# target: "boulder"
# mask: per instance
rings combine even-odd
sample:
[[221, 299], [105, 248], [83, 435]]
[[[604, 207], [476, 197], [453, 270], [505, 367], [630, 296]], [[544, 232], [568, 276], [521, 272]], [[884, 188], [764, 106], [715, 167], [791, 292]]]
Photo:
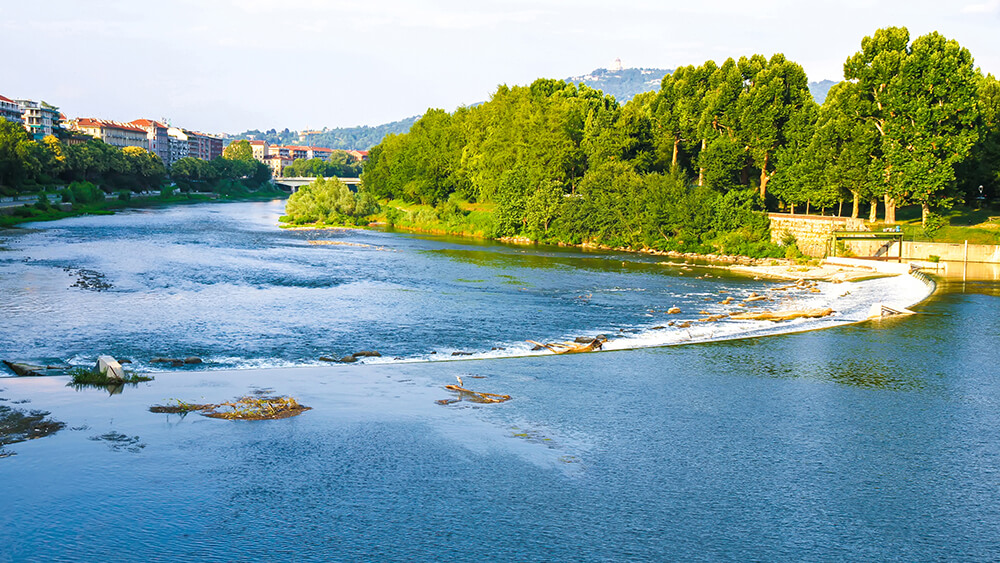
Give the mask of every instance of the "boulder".
[[361, 351], [353, 354], [353, 356], [357, 358], [364, 357], [381, 357], [382, 355], [377, 351]]
[[187, 364], [200, 364], [204, 362], [201, 358], [192, 356], [193, 357], [188, 357], [184, 359], [184, 363]]
[[336, 362], [339, 361], [335, 358], [328, 356], [320, 356], [319, 359], [320, 361], [329, 362]]
[[19, 376], [38, 376], [43, 375], [38, 371], [46, 368], [43, 366], [36, 366], [28, 364], [12, 362], [3, 359], [3, 364], [7, 366], [14, 373]]
[[339, 361], [341, 363], [352, 363], [357, 361], [357, 358], [353, 355], [343, 356]]
[[450, 355], [453, 356], [468, 356], [472, 355], [472, 352], [455, 351]]
[[680, 314], [682, 310], [678, 307], [670, 307], [672, 308], [668, 309], [667, 314]]
[[126, 377], [124, 371], [120, 363], [111, 356], [107, 355], [99, 355], [96, 362], [95, 371], [106, 376], [110, 380], [122, 380]]

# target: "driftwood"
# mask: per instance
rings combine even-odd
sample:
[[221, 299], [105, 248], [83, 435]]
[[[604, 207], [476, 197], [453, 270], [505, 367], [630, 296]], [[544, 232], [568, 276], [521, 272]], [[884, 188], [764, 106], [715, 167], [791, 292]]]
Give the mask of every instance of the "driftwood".
[[736, 320], [764, 320], [776, 322], [796, 319], [801, 318], [820, 318], [828, 316], [834, 312], [832, 308], [817, 308], [814, 309], [782, 311], [778, 312], [740, 313], [731, 314], [730, 318]]
[[[459, 393], [464, 397], [476, 402], [487, 403], [499, 403], [507, 401], [511, 399], [510, 395], [505, 395], [473, 391], [457, 385], [450, 384], [445, 386], [445, 389]], [[439, 401], [440, 404], [448, 404], [443, 402]]]
[[528, 339], [527, 342], [531, 343], [538, 347], [546, 348], [556, 354], [567, 354], [587, 352], [595, 350], [601, 349], [603, 344], [601, 340], [596, 338], [585, 344], [579, 344], [571, 342], [559, 343], [548, 343], [548, 344], [536, 342]]

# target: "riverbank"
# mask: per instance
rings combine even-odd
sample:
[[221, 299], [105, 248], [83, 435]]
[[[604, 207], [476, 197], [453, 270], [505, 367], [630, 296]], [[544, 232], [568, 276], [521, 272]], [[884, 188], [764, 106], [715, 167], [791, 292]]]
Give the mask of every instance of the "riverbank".
[[288, 196], [279, 190], [274, 192], [252, 193], [241, 196], [221, 196], [217, 194], [195, 193], [183, 193], [166, 197], [158, 196], [147, 198], [137, 198], [125, 200], [109, 199], [103, 202], [75, 206], [70, 210], [64, 210], [54, 207], [42, 210], [29, 203], [21, 206], [3, 208], [8, 213], [0, 214], [0, 229], [11, 228], [24, 223], [45, 222], [86, 215], [111, 215], [118, 211], [130, 209], [147, 209], [178, 205], [216, 202], [267, 201]]

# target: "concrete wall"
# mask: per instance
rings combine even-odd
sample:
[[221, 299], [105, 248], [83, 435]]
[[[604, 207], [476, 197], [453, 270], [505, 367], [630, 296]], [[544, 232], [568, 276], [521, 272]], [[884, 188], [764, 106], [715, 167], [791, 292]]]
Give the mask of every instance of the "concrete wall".
[[798, 247], [803, 253], [810, 256], [819, 257], [825, 257], [832, 232], [836, 230], [861, 231], [868, 230], [863, 219], [855, 219], [843, 217], [829, 217], [806, 215], [796, 215], [781, 213], [770, 213], [769, 217], [771, 221], [771, 241], [780, 244], [786, 233], [791, 233], [796, 239]]
[[[926, 260], [931, 256], [937, 256], [940, 260], [962, 262], [966, 261], [978, 263], [1000, 263], [1000, 246], [994, 245], [969, 245], [966, 256], [966, 245], [962, 243], [944, 243], [903, 241], [903, 260]], [[844, 241], [845, 246], [857, 257], [869, 257], [874, 256], [896, 258], [899, 249], [894, 242], [890, 249], [885, 241], [854, 241]]]

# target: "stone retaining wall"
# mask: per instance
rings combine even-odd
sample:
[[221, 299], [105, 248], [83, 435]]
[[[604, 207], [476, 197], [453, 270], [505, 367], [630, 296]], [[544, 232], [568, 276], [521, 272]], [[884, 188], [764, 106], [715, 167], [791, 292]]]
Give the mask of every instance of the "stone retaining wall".
[[771, 242], [780, 244], [787, 233], [792, 234], [796, 239], [798, 247], [804, 254], [815, 257], [822, 257], [826, 255], [831, 236], [834, 231], [868, 231], [864, 219], [855, 219], [844, 217], [801, 215], [796, 215], [781, 213], [769, 213], [770, 222]]

